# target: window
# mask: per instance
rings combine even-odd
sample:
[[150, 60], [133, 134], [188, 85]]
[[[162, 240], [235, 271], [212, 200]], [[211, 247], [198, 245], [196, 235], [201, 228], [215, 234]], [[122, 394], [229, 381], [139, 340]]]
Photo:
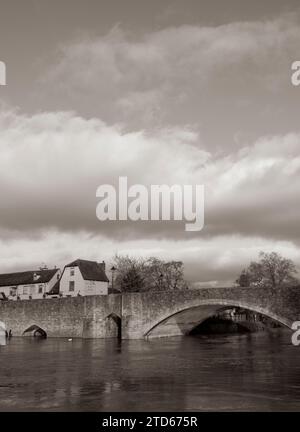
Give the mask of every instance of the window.
[[71, 292], [72, 290], [72, 293], [75, 289], [75, 282], [73, 281], [69, 281], [69, 291]]
[[38, 289], [38, 293], [40, 294], [43, 293], [43, 285], [39, 285]]
[[16, 296], [17, 288], [18, 287], [11, 287], [10, 290], [10, 296]]
[[75, 273], [74, 268], [70, 268], [70, 276], [74, 276]]
[[27, 295], [28, 293], [28, 287], [24, 286], [23, 289], [23, 295]]

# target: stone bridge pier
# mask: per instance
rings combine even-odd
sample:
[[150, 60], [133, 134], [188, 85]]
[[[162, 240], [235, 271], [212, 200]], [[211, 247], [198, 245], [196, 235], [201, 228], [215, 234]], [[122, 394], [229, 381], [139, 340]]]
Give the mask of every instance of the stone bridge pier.
[[99, 296], [77, 297], [50, 299], [28, 300], [0, 302], [0, 321], [4, 322], [7, 329], [11, 329], [14, 336], [23, 336], [32, 326], [36, 326], [45, 332], [47, 337], [88, 338], [106, 338], [117, 337], [120, 333], [118, 318], [120, 319], [121, 315], [121, 296]]

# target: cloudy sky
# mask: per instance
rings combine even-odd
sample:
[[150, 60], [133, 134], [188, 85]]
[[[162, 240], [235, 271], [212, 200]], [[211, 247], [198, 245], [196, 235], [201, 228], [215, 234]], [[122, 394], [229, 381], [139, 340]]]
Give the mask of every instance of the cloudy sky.
[[[0, 86], [0, 272], [34, 268], [42, 264], [62, 266], [77, 257], [109, 261], [115, 253], [184, 260], [188, 281], [205, 285], [230, 285], [241, 269], [258, 256], [260, 250], [277, 251], [294, 260], [300, 271], [300, 126], [300, 88], [291, 85], [291, 63], [300, 59], [300, 8], [298, 0], [260, 0], [249, 2], [237, 0], [167, 0], [163, 1], [117, 0], [0, 0], [0, 59], [7, 65], [7, 87]], [[170, 222], [140, 223], [117, 222], [101, 223], [96, 217], [96, 188], [103, 183], [116, 184], [119, 176], [128, 176], [129, 184], [205, 184], [205, 228], [200, 232], [186, 232], [183, 224]]]

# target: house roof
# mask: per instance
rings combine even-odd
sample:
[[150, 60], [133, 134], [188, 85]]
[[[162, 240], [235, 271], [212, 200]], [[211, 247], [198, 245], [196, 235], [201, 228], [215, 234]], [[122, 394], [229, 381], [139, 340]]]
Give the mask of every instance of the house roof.
[[95, 261], [91, 261], [79, 259], [78, 259], [65, 266], [65, 268], [68, 267], [79, 267], [79, 268], [84, 280], [98, 281], [107, 282], [109, 281], [106, 275], [103, 263], [98, 263]]
[[[15, 286], [19, 285], [38, 284], [45, 283], [49, 282], [58, 270], [59, 269], [45, 269], [41, 270], [29, 271], [4, 274], [0, 274], [0, 286]], [[34, 275], [41, 276], [35, 280]]]

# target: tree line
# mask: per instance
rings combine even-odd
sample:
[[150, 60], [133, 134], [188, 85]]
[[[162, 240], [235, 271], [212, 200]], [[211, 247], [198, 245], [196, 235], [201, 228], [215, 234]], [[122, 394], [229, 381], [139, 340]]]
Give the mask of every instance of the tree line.
[[[190, 286], [184, 277], [184, 266], [182, 261], [166, 261], [155, 257], [145, 258], [137, 258], [128, 256], [116, 255], [111, 264], [116, 271], [113, 279], [113, 286], [115, 290], [122, 292], [141, 292], [155, 290], [168, 290], [189, 289]], [[261, 251], [257, 261], [252, 261], [248, 267], [242, 270], [235, 282], [239, 287], [270, 287], [275, 288], [283, 286], [294, 286], [299, 285], [299, 281], [295, 276], [297, 272], [296, 267], [292, 260], [286, 258], [275, 252], [268, 253]]]

